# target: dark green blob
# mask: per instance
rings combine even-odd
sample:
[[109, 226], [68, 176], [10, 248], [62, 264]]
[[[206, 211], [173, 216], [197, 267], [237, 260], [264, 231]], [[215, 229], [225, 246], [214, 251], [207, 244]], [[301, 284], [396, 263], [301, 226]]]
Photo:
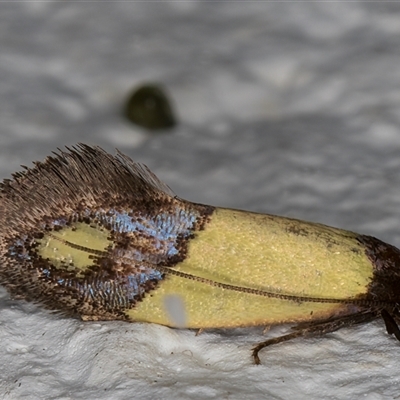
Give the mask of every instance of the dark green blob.
[[171, 104], [164, 90], [161, 86], [154, 84], [146, 84], [136, 89], [129, 97], [125, 107], [124, 114], [127, 119], [135, 124], [151, 130], [158, 130], [171, 128], [176, 125], [176, 119], [173, 112]]

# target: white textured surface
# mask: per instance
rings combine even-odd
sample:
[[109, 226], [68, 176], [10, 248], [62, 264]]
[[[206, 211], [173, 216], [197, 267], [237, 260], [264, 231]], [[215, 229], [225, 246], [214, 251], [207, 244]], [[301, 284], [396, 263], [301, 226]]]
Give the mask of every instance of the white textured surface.
[[[181, 196], [195, 201], [280, 214], [317, 221], [373, 235], [394, 244], [400, 245], [400, 5], [395, 3], [323, 2], [265, 3], [257, 2], [228, 3], [174, 2], [167, 3], [87, 2], [61, 3], [37, 2], [0, 3], [0, 105], [0, 169], [2, 178], [34, 159], [42, 159], [57, 147], [81, 141], [102, 146], [111, 151], [116, 146], [136, 160], [146, 163]], [[386, 334], [382, 321], [337, 332], [320, 339], [298, 340], [271, 348], [261, 354], [263, 366], [253, 366], [248, 352], [254, 343], [264, 339], [262, 328], [206, 332], [196, 337], [192, 331], [167, 329], [163, 326], [114, 322], [88, 323], [62, 318], [22, 302], [13, 301], [0, 289], [0, 397], [6, 399], [126, 399], [130, 398], [241, 399], [399, 399], [400, 379], [400, 345]], [[138, 83], [150, 80], [163, 82], [174, 99], [181, 123], [171, 134], [150, 135], [123, 122], [119, 111], [127, 93]], [[273, 328], [267, 335], [283, 333], [287, 327]]]

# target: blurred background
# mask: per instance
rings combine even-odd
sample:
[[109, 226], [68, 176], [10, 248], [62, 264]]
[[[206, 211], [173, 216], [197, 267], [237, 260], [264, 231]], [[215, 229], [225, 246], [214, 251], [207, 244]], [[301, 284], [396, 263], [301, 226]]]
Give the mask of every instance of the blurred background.
[[[0, 3], [0, 176], [4, 178], [35, 160], [41, 160], [56, 149], [82, 142], [99, 145], [112, 153], [116, 147], [136, 161], [145, 163], [180, 196], [193, 201], [307, 219], [376, 236], [400, 246], [400, 5], [396, 2], [203, 2], [199, 1], [119, 2], [29, 2]], [[199, 335], [155, 326], [81, 323], [58, 318], [12, 301], [3, 290], [0, 305], [1, 342], [0, 393], [6, 399], [29, 398], [192, 398], [305, 398], [350, 398], [383, 399], [399, 393], [400, 347], [388, 338], [381, 322], [335, 334], [333, 339], [301, 341], [277, 347], [260, 368], [252, 367], [248, 352], [253, 342], [264, 338], [259, 331], [251, 330], [232, 335], [228, 332]], [[156, 130], [132, 122], [126, 115], [134, 90], [148, 84], [165, 91], [175, 123]], [[139, 107], [152, 107], [155, 100], [145, 98]], [[121, 331], [130, 333], [129, 339], [121, 339]], [[134, 341], [134, 349], [122, 340]], [[181, 357], [171, 359], [171, 352]]]

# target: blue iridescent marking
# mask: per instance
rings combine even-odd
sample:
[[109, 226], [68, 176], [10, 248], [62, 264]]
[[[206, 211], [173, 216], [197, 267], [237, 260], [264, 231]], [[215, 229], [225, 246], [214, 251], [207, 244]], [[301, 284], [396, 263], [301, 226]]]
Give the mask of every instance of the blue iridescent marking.
[[128, 275], [127, 278], [128, 283], [127, 286], [127, 295], [129, 300], [133, 300], [136, 295], [140, 294], [144, 290], [141, 290], [141, 286], [150, 280], [155, 280], [159, 281], [163, 279], [161, 272], [154, 270], [149, 270], [151, 271], [141, 273], [134, 275]]
[[[157, 264], [162, 263], [179, 253], [178, 244], [178, 238], [188, 238], [192, 233], [200, 213], [177, 206], [168, 211], [154, 215], [150, 214], [143, 214], [136, 210], [129, 209], [121, 212], [114, 209], [106, 210], [95, 210], [86, 209], [83, 216], [100, 224], [110, 228], [115, 238], [116, 243], [107, 257], [117, 264], [132, 264], [138, 272], [126, 275], [122, 274], [114, 279], [102, 278], [100, 261], [100, 273], [93, 281], [81, 280], [73, 277], [69, 278], [60, 278], [56, 270], [44, 268], [39, 269], [43, 278], [52, 279], [61, 287], [72, 287], [79, 291], [83, 296], [100, 300], [113, 305], [125, 307], [138, 296], [144, 296], [145, 286], [148, 281], [159, 281], [163, 280], [163, 274], [157, 270]], [[33, 239], [27, 236], [23, 236], [14, 240], [9, 249], [9, 255], [21, 261], [32, 263], [31, 255], [37, 257], [28, 250]], [[52, 220], [53, 227], [66, 227], [70, 218], [62, 217]], [[117, 246], [119, 237], [124, 238], [124, 234], [128, 234], [127, 238], [133, 237], [127, 246]], [[151, 251], [146, 252], [145, 247], [139, 244], [135, 246], [136, 237], [145, 242]], [[72, 215], [74, 221], [79, 221], [81, 215]], [[43, 223], [42, 230], [48, 229], [48, 223]], [[149, 264], [155, 267], [151, 268]]]
[[[106, 224], [111, 226], [114, 231], [124, 233], [138, 232], [147, 237], [154, 239], [153, 246], [162, 253], [168, 257], [177, 255], [179, 251], [176, 247], [176, 241], [179, 235], [187, 238], [191, 233], [199, 213], [183, 209], [177, 206], [172, 213], [163, 213], [155, 215], [140, 215], [141, 222], [136, 218], [130, 215], [134, 213], [130, 210], [127, 212], [121, 212], [111, 209], [107, 213], [101, 212], [96, 212], [96, 217]], [[146, 255], [134, 250], [131, 252], [134, 259], [141, 260], [146, 259]], [[130, 257], [125, 253], [124, 257]]]
[[43, 275], [47, 277], [51, 276], [50, 275], [50, 271], [47, 269], [43, 269], [42, 272]]
[[68, 221], [64, 218], [58, 218], [60, 219], [56, 219], [52, 221], [53, 225], [60, 226], [66, 226], [67, 222]]
[[32, 260], [28, 252], [22, 251], [24, 252], [21, 252], [21, 248], [23, 249], [25, 245], [25, 241], [27, 240], [27, 237], [22, 237], [24, 238], [19, 238], [15, 240], [14, 244], [8, 248], [9, 254], [12, 256], [16, 257], [20, 260], [24, 261], [28, 260]]

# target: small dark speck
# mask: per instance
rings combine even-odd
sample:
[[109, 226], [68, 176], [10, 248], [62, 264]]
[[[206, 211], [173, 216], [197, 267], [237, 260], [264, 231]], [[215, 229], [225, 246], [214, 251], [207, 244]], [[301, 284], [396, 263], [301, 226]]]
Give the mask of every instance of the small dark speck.
[[150, 130], [168, 129], [176, 125], [176, 119], [169, 99], [165, 91], [160, 85], [151, 83], [149, 84], [145, 84], [136, 89], [129, 97], [124, 108], [124, 114], [127, 119], [135, 124]]

